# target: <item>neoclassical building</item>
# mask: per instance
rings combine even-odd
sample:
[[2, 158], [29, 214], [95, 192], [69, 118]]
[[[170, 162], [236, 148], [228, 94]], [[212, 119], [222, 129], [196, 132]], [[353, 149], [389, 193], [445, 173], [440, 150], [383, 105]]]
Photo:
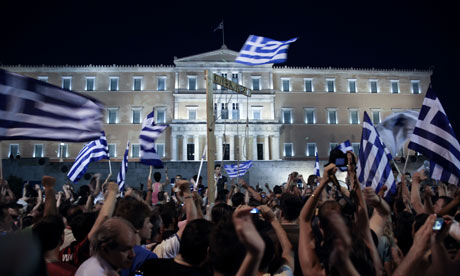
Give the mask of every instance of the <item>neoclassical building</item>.
[[[136, 66], [113, 65], [49, 66], [24, 66], [20, 65], [2, 66], [3, 69], [34, 78], [96, 98], [106, 105], [105, 128], [112, 159], [121, 159], [128, 139], [131, 143], [130, 157], [134, 160], [139, 157], [139, 134], [143, 118], [154, 109], [157, 123], [171, 125], [157, 141], [157, 151], [165, 161], [181, 161], [200, 160], [206, 144], [206, 91], [205, 70], [210, 70], [252, 90], [252, 97], [247, 97], [214, 85], [214, 103], [216, 146], [216, 160], [312, 160], [317, 150], [321, 159], [327, 157], [331, 148], [348, 139], [357, 151], [359, 146], [363, 114], [365, 110], [376, 124], [380, 122], [387, 116], [407, 109], [419, 110], [430, 81], [431, 71], [363, 68], [323, 68], [275, 66], [271, 65], [247, 66], [233, 62], [238, 54], [224, 46], [218, 50], [181, 58], [173, 58], [174, 65]], [[1, 141], [3, 158], [14, 156], [73, 160], [82, 147], [81, 143], [25, 141]]]

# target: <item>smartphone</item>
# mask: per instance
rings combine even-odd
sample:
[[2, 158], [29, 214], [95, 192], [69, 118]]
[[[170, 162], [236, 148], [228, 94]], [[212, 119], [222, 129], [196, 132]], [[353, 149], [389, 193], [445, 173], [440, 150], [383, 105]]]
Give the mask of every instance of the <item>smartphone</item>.
[[259, 209], [255, 208], [254, 208], [249, 212], [252, 214], [258, 214], [260, 212]]
[[444, 220], [441, 216], [441, 218], [436, 218], [435, 224], [434, 225], [432, 229], [435, 230], [441, 230], [442, 226], [444, 222]]

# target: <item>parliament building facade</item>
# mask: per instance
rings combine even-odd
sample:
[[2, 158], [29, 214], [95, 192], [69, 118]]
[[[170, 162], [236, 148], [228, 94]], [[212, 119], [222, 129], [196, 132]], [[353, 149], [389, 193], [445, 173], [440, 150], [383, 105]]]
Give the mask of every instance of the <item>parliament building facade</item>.
[[[139, 156], [139, 134], [143, 120], [154, 108], [156, 123], [170, 125], [156, 142], [158, 154], [166, 161], [199, 161], [206, 145], [206, 91], [205, 70], [210, 70], [252, 90], [252, 97], [247, 97], [214, 84], [214, 104], [216, 147], [216, 160], [313, 160], [316, 150], [321, 159], [327, 158], [331, 148], [346, 140], [351, 140], [356, 151], [359, 147], [363, 114], [367, 112], [375, 125], [391, 114], [408, 109], [419, 110], [430, 81], [431, 71], [340, 68], [297, 68], [271, 65], [248, 66], [233, 62], [239, 53], [223, 47], [217, 50], [182, 58], [174, 58], [174, 65], [162, 66], [123, 66], [119, 65], [107, 66], [92, 65], [84, 66], [2, 66], [3, 69], [37, 79], [96, 98], [105, 105], [105, 128], [111, 159], [122, 159], [127, 140], [131, 141], [130, 158], [134, 162]], [[19, 140], [2, 142], [2, 158], [19, 155], [26, 158], [49, 158], [53, 160], [73, 161], [82, 147], [82, 143]]]

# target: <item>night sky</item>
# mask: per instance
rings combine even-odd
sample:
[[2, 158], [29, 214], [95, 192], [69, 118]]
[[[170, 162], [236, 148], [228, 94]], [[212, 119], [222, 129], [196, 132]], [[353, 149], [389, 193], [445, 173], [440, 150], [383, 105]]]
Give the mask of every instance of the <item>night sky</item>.
[[460, 133], [459, 97], [460, 35], [460, 17], [454, 7], [437, 1], [320, 1], [240, 1], [122, 1], [123, 5], [115, 1], [17, 1], [3, 0], [0, 4], [0, 23], [2, 27], [0, 43], [0, 64], [11, 64], [52, 65], [121, 64], [172, 65], [174, 56], [183, 57], [217, 49], [222, 45], [222, 36], [220, 31], [213, 32], [223, 18], [225, 27], [225, 43], [229, 49], [239, 51], [248, 36], [254, 34], [280, 40], [286, 40], [295, 37], [301, 38], [290, 46], [287, 66], [376, 68], [433, 69], [432, 86], [439, 96], [458, 137]]

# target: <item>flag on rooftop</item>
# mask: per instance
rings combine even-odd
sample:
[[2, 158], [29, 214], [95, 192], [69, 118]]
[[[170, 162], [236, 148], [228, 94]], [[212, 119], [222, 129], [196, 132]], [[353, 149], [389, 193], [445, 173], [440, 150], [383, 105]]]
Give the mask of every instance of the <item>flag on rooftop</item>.
[[127, 145], [124, 155], [117, 178], [117, 182], [119, 189], [120, 192], [124, 192], [125, 188], [125, 180], [128, 167], [128, 156], [130, 143], [128, 140]]
[[101, 133], [99, 139], [90, 142], [83, 147], [76, 158], [74, 163], [69, 171], [67, 175], [70, 180], [74, 183], [78, 182], [85, 173], [88, 167], [89, 163], [98, 161], [102, 159], [109, 159], [109, 154], [107, 142], [106, 137], [104, 132]]
[[316, 152], [315, 155], [316, 159], [315, 164], [315, 173], [317, 177], [320, 177], [320, 170], [319, 161], [318, 152]]
[[364, 115], [362, 134], [357, 167], [357, 174], [360, 184], [364, 187], [373, 187], [377, 194], [383, 186], [388, 186], [385, 195], [396, 193], [396, 185], [393, 173], [391, 168], [390, 161], [392, 157], [381, 140], [377, 131], [373, 125], [366, 111]]
[[220, 29], [223, 29], [224, 28], [224, 24], [222, 20], [219, 25], [214, 29], [214, 32]]
[[99, 138], [102, 130], [103, 121], [103, 105], [98, 101], [89, 97], [34, 79], [0, 69], [0, 140], [24, 140], [29, 139], [76, 142], [90, 141]]
[[237, 164], [225, 164], [224, 167], [226, 171], [230, 178], [234, 178], [242, 176], [246, 174], [248, 170], [252, 167], [253, 163], [252, 160], [251, 160]]
[[434, 91], [430, 87], [427, 92], [417, 121], [413, 133], [410, 138], [409, 148], [420, 153], [429, 158], [432, 163], [431, 168], [431, 178], [458, 185], [460, 176], [460, 146], [452, 127], [442, 106]]
[[140, 162], [144, 164], [152, 166], [155, 168], [162, 168], [164, 167], [160, 157], [157, 153], [155, 147], [155, 141], [168, 126], [169, 125], [156, 125], [154, 121], [154, 110], [150, 113], [149, 113], [143, 123], [139, 138], [140, 140]]
[[258, 65], [276, 63], [284, 63], [287, 59], [287, 53], [289, 44], [295, 42], [298, 38], [294, 38], [286, 41], [277, 41], [272, 39], [254, 35], [250, 35], [240, 51], [238, 56], [235, 61], [236, 62], [248, 65]]
[[352, 151], [353, 153], [353, 148], [351, 142], [348, 140], [347, 140], [339, 145], [335, 148], [340, 150], [344, 153], [347, 153], [347, 151]]
[[383, 122], [376, 126], [376, 128], [381, 138], [389, 152], [394, 156], [398, 153], [405, 144], [411, 135], [414, 129], [419, 113], [413, 110], [407, 110], [405, 111], [396, 113], [385, 118]]

